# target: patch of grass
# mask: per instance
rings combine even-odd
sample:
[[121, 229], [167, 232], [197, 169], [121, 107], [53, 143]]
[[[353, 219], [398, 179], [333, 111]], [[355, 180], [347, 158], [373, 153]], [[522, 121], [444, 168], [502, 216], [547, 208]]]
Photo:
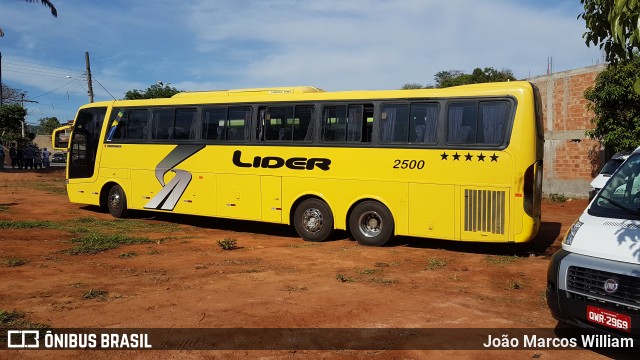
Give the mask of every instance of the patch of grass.
[[60, 226], [54, 222], [48, 221], [38, 221], [32, 220], [18, 221], [14, 221], [9, 220], [5, 221], [0, 221], [0, 229], [21, 229], [44, 228], [56, 228]]
[[434, 270], [445, 267], [447, 265], [448, 261], [445, 259], [434, 257], [432, 257], [427, 260], [427, 269], [430, 270]]
[[0, 308], [0, 328], [9, 329], [29, 329], [34, 330], [47, 329], [50, 327], [44, 324], [34, 323], [24, 319], [25, 316], [24, 313], [16, 311], [7, 311]]
[[538, 301], [541, 308], [548, 308], [547, 300], [546, 296], [546, 292], [543, 290], [542, 289], [539, 293]]
[[1, 204], [0, 205], [0, 212], [4, 212], [8, 211], [9, 207], [9, 206]]
[[90, 289], [90, 290], [84, 293], [83, 296], [84, 299], [97, 299], [100, 301], [106, 301], [107, 299], [108, 292], [103, 290], [95, 289]]
[[90, 217], [82, 217], [71, 220], [71, 225], [76, 226], [79, 224], [85, 227], [90, 227], [93, 231], [110, 230], [119, 230], [120, 232], [141, 231], [168, 232], [179, 230], [179, 226], [175, 224], [165, 223], [149, 223], [144, 221], [132, 219], [112, 219], [106, 220]]
[[357, 282], [357, 280], [351, 277], [341, 274], [337, 274], [336, 277], [337, 280], [341, 282]]
[[0, 263], [8, 267], [16, 267], [24, 265], [28, 262], [24, 259], [13, 257], [7, 257], [9, 258], [4, 258], [0, 259]]
[[507, 283], [507, 289], [510, 290], [519, 290], [524, 288], [524, 286], [520, 281], [516, 280], [508, 280]]
[[189, 239], [198, 238], [198, 236], [190, 235], [186, 235], [182, 236], [169, 236], [163, 237], [157, 240], [158, 245], [167, 241], [178, 240], [184, 240], [180, 243], [187, 243], [189, 242], [184, 239]]
[[161, 253], [161, 251], [157, 249], [151, 249], [146, 253], [149, 255], [157, 255]]
[[283, 291], [291, 292], [304, 291], [308, 290], [309, 289], [305, 286], [300, 285], [296, 286], [292, 286], [288, 285], [284, 287]]
[[232, 250], [237, 248], [237, 240], [233, 238], [224, 238], [226, 239], [217, 240], [218, 246], [224, 250]]
[[383, 284], [389, 284], [396, 283], [396, 280], [384, 278], [378, 277], [374, 277], [369, 279], [370, 283], [371, 282]]
[[40, 181], [36, 182], [29, 181], [24, 183], [25, 186], [34, 189], [61, 195], [66, 195], [67, 193], [65, 182], [61, 181], [56, 181], [56, 182], [40, 179]]
[[360, 275], [373, 275], [378, 273], [382, 271], [379, 269], [363, 269], [361, 270], [356, 270], [356, 274], [357, 273]]
[[320, 245], [321, 244], [310, 242], [303, 242], [305, 243], [300, 243], [288, 244], [287, 247], [292, 248], [300, 248], [315, 247]]
[[553, 193], [549, 194], [549, 199], [554, 202], [563, 203], [567, 201], [569, 199], [563, 194], [562, 194]]
[[519, 259], [519, 257], [515, 255], [511, 255], [511, 256], [507, 255], [501, 256], [494, 256], [490, 255], [485, 257], [485, 261], [486, 261], [491, 264], [496, 265], [503, 265], [510, 264], [514, 262]]
[[124, 252], [126, 253], [122, 253], [118, 256], [121, 258], [129, 258], [137, 256], [137, 253], [135, 252]]
[[87, 254], [93, 254], [117, 248], [122, 245], [143, 244], [152, 242], [151, 240], [145, 237], [134, 237], [117, 234], [105, 234], [98, 233], [94, 234], [90, 234], [77, 238], [71, 240], [72, 243], [77, 244], [72, 248], [65, 251], [72, 255]]

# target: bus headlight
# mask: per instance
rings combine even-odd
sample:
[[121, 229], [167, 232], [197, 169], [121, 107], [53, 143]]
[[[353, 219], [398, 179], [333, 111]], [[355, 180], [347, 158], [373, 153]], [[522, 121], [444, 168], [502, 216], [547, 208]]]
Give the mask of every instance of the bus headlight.
[[564, 240], [563, 239], [563, 243], [567, 245], [571, 245], [575, 236], [577, 232], [583, 224], [583, 223], [578, 220], [577, 219], [571, 227]]

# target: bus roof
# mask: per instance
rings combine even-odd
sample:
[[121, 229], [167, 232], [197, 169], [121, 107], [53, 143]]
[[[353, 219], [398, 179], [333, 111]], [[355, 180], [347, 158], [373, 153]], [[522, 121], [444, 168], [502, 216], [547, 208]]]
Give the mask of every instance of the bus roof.
[[420, 98], [424, 99], [446, 97], [467, 97], [512, 95], [517, 96], [523, 92], [532, 89], [532, 85], [525, 81], [485, 83], [455, 86], [447, 88], [397, 90], [357, 90], [328, 92], [312, 86], [298, 86], [207, 91], [181, 92], [169, 98], [107, 101], [83, 105], [82, 108], [100, 106], [145, 106], [183, 105], [209, 103], [214, 104], [276, 102], [307, 101], [358, 100], [375, 100]]
[[314, 93], [325, 92], [324, 90], [310, 86], [294, 86], [292, 87], [282, 87], [260, 88], [250, 88], [240, 89], [222, 90], [202, 91], [184, 92], [178, 93], [172, 96], [172, 98], [201, 97], [233, 96], [245, 95], [280, 94]]

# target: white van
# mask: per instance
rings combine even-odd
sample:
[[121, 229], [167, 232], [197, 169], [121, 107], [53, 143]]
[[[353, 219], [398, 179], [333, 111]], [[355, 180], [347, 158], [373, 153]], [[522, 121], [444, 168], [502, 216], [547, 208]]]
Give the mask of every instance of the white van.
[[562, 249], [554, 254], [548, 267], [546, 296], [548, 305], [555, 319], [574, 326], [624, 336], [640, 337], [640, 147], [628, 157], [595, 196], [585, 211], [568, 231], [562, 243]]

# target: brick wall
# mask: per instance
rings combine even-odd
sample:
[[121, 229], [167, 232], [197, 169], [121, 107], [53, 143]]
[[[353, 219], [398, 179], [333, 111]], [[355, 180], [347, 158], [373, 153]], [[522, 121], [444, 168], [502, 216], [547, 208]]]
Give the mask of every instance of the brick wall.
[[587, 197], [590, 182], [604, 164], [604, 152], [599, 142], [588, 139], [585, 135], [585, 130], [593, 128], [591, 121], [593, 114], [586, 109], [587, 102], [583, 95], [584, 91], [593, 84], [598, 73], [604, 69], [606, 65], [597, 65], [588, 67], [555, 73], [551, 75], [527, 79], [539, 88], [542, 101], [545, 141], [543, 192], [547, 194], [554, 193], [560, 193], [571, 196]]

